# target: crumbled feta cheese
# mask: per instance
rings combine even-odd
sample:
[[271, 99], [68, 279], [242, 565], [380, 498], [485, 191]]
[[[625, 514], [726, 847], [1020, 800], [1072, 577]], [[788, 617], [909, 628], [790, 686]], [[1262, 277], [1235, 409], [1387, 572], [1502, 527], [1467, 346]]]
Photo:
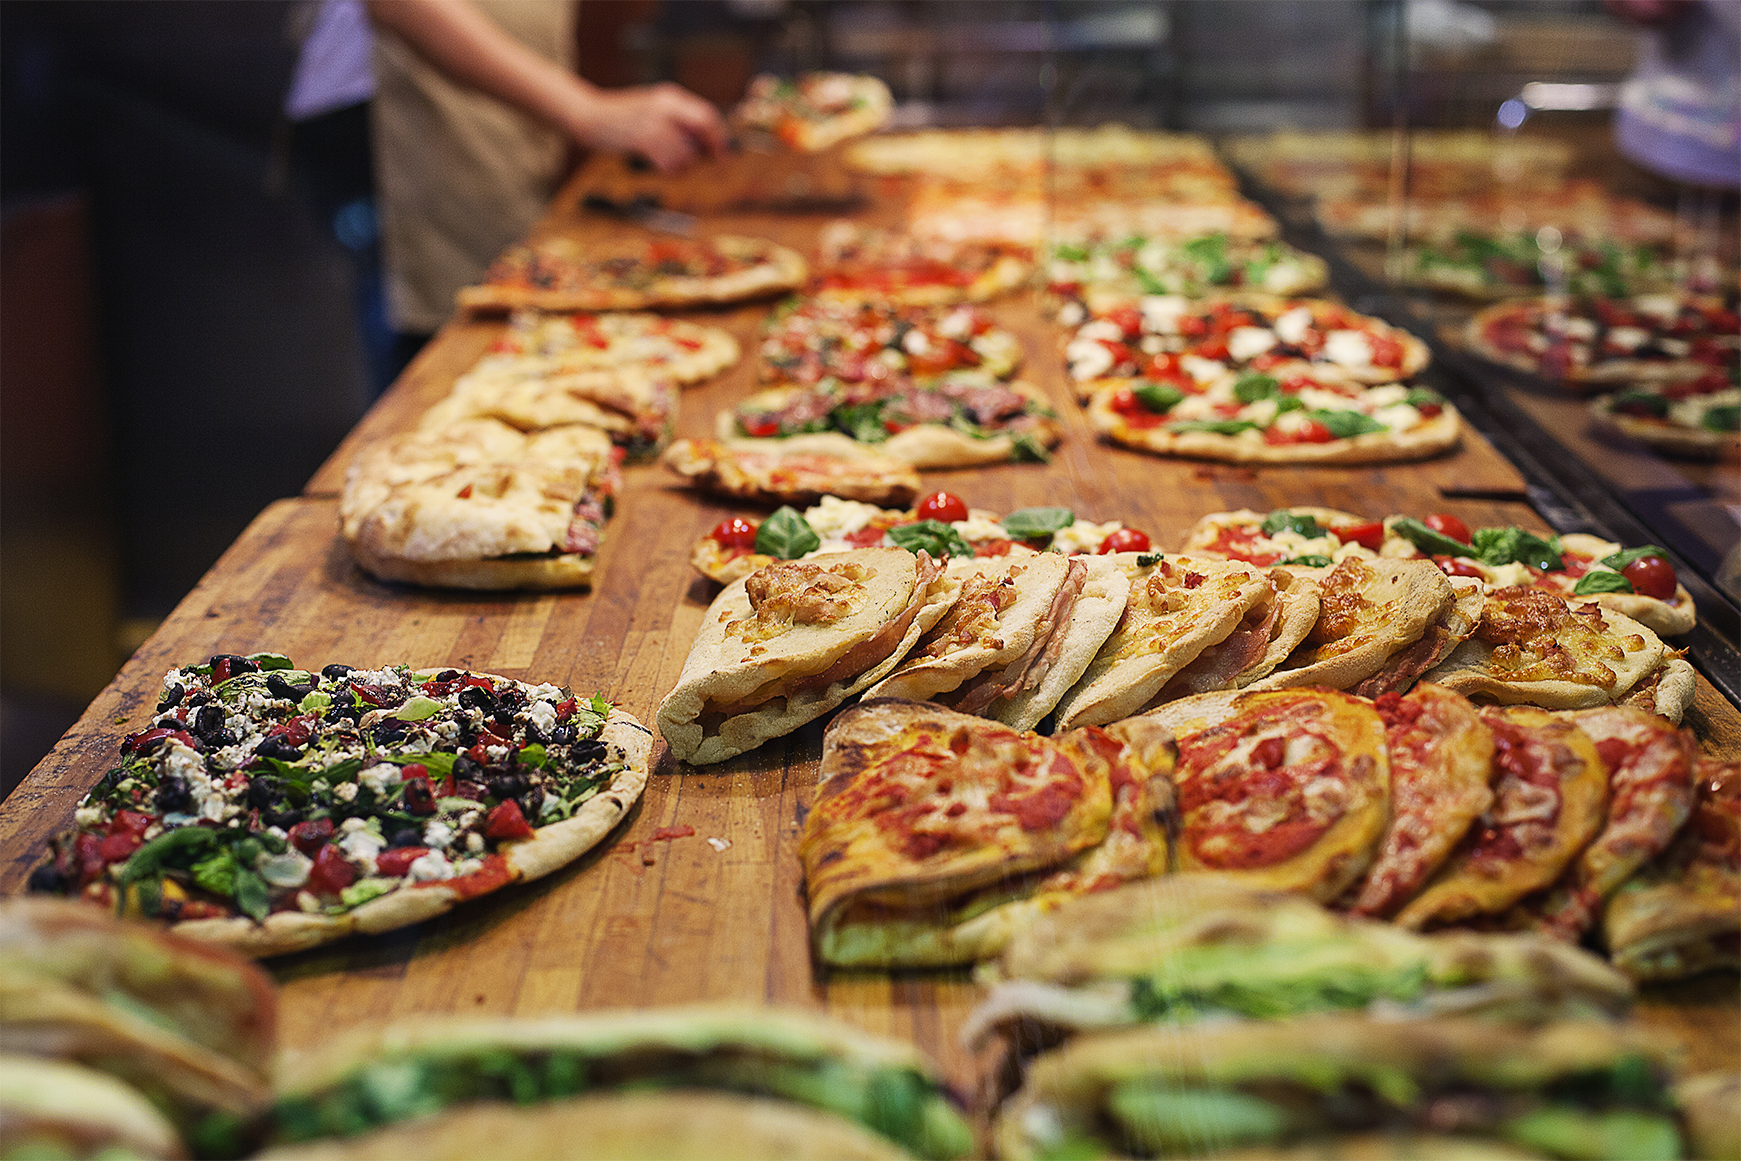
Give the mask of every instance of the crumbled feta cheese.
[[475, 832], [471, 832], [466, 835], [465, 844], [466, 850], [474, 854], [482, 852], [485, 848], [485, 841], [482, 835]]
[[446, 848], [453, 839], [454, 831], [448, 824], [436, 818], [426, 825], [423, 835], [424, 845], [434, 848]]
[[[357, 796], [358, 790], [357, 784], [352, 782], [344, 782], [335, 787], [332, 792], [334, 797], [343, 802], [353, 802]], [[353, 819], [348, 821], [357, 821]]]
[[410, 878], [416, 881], [432, 881], [443, 880], [453, 877], [454, 869], [444, 854], [433, 850], [415, 860], [407, 867]]
[[367, 830], [359, 829], [345, 834], [338, 842], [340, 851], [349, 859], [372, 865], [375, 858], [385, 847], [385, 843], [381, 837]]
[[104, 822], [106, 812], [101, 806], [78, 807], [75, 811], [75, 824], [81, 828], [94, 827]]
[[1276, 345], [1277, 337], [1271, 330], [1265, 327], [1243, 326], [1234, 328], [1227, 338], [1229, 356], [1236, 361], [1247, 361], [1267, 351]]
[[555, 708], [551, 703], [544, 701], [534, 701], [528, 707], [526, 713], [526, 719], [529, 725], [536, 727], [540, 732], [547, 734], [556, 726], [556, 713]]
[[378, 763], [361, 771], [358, 777], [358, 781], [377, 795], [385, 795], [402, 780], [401, 770], [398, 766], [388, 763]]

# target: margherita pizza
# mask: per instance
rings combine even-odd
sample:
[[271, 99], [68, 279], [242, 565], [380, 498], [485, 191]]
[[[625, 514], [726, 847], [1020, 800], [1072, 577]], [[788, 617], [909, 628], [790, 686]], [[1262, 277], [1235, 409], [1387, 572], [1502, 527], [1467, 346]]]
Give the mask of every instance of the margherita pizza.
[[645, 369], [658, 378], [684, 387], [710, 378], [736, 363], [741, 354], [737, 340], [724, 329], [647, 313], [548, 313], [532, 310], [514, 311], [505, 332], [494, 342], [472, 372], [499, 371], [511, 378], [558, 375], [568, 372], [620, 368]]
[[1418, 242], [1405, 253], [1404, 278], [1408, 283], [1477, 299], [1495, 299], [1542, 293], [1548, 270], [1569, 294], [1615, 297], [1671, 289], [1675, 281], [1674, 262], [1667, 247], [1657, 244], [1626, 245], [1609, 237], [1561, 237], [1552, 251], [1542, 250], [1539, 230], [1495, 233], [1465, 228], [1447, 240]]
[[1466, 326], [1467, 347], [1483, 357], [1556, 381], [1578, 386], [1666, 383], [1700, 379], [1714, 370], [1729, 376], [1741, 358], [1741, 320], [1731, 299], [1654, 294], [1625, 299], [1591, 298], [1570, 299], [1532, 298], [1497, 304], [1478, 312]]
[[843, 220], [823, 228], [810, 292], [814, 300], [854, 304], [871, 303], [887, 306], [935, 306], [990, 299], [1021, 287], [1033, 269], [1028, 248], [1003, 243], [967, 241], [954, 242], [866, 226]]
[[1022, 363], [1022, 346], [1016, 334], [996, 326], [981, 308], [964, 305], [946, 309], [811, 300], [776, 311], [760, 351], [758, 381], [768, 385], [820, 386], [874, 384], [902, 376], [926, 382], [953, 373], [972, 373], [988, 380], [1009, 379]]
[[281, 655], [215, 656], [204, 664], [170, 670], [149, 724], [122, 741], [122, 763], [105, 775], [77, 808], [75, 829], [55, 839], [53, 859], [32, 876], [33, 887], [169, 920], [177, 933], [265, 956], [294, 951], [344, 937], [399, 928], [444, 913], [465, 900], [558, 870], [598, 843], [638, 800], [647, 776], [652, 737], [645, 727], [601, 699], [579, 699], [560, 687], [450, 669], [414, 671], [402, 666], [365, 670], [334, 664], [317, 673], [296, 670]]
[[1741, 388], [1734, 385], [1734, 370], [1728, 375], [1716, 370], [1684, 383], [1631, 386], [1592, 401], [1589, 408], [1598, 426], [1608, 428], [1669, 455], [1696, 458], [1734, 458], [1741, 453]]
[[789, 80], [764, 73], [753, 78], [742, 100], [731, 113], [731, 122], [740, 128], [764, 132], [789, 148], [805, 152], [817, 152], [846, 139], [870, 133], [886, 125], [893, 108], [893, 99], [887, 84], [872, 75], [813, 71]]
[[1091, 289], [1100, 294], [1131, 296], [1174, 294], [1192, 296], [1234, 289], [1281, 295], [1299, 295], [1320, 291], [1327, 283], [1328, 269], [1323, 259], [1278, 242], [1239, 240], [1219, 232], [1192, 238], [1148, 238], [1139, 236], [1094, 242], [1071, 242], [1054, 245], [1047, 275], [1050, 292], [1065, 299], [1081, 297]]
[[808, 266], [799, 253], [766, 240], [722, 234], [705, 240], [658, 237], [618, 238], [589, 245], [566, 235], [512, 246], [489, 268], [481, 284], [460, 289], [456, 298], [460, 307], [476, 311], [500, 311], [526, 307], [557, 311], [601, 311], [738, 302], [798, 289], [808, 277]]

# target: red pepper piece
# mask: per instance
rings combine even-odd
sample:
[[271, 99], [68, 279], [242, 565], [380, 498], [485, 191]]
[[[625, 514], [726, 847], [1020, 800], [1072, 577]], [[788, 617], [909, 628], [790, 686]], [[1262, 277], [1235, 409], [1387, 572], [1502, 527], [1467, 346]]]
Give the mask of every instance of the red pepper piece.
[[426, 816], [436, 813], [434, 793], [428, 778], [424, 776], [405, 780], [403, 798], [407, 811], [413, 815]]
[[430, 852], [428, 847], [405, 847], [383, 850], [376, 858], [376, 866], [383, 875], [392, 876], [401, 876], [406, 875], [412, 862]]
[[142, 836], [153, 820], [151, 815], [135, 811], [122, 809], [118, 812], [105, 830], [108, 836], [123, 835]]
[[[356, 872], [335, 844], [328, 843], [320, 848], [315, 855], [307, 885], [308, 889], [319, 895], [337, 895], [343, 888], [352, 884], [356, 879]], [[330, 827], [330, 820], [321, 820], [327, 822]]]
[[289, 829], [288, 838], [292, 845], [303, 854], [312, 857], [329, 842], [334, 832], [334, 827], [331, 818], [324, 818], [296, 823]]
[[533, 828], [526, 820], [517, 802], [511, 799], [502, 802], [490, 810], [485, 819], [483, 832], [486, 837], [499, 840], [528, 838], [533, 834]]

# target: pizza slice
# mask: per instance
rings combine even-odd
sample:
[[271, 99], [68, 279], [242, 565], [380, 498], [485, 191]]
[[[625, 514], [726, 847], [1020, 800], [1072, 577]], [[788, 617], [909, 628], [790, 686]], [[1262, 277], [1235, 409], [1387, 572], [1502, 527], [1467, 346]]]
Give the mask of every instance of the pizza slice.
[[866, 548], [806, 561], [778, 561], [726, 587], [707, 609], [676, 686], [661, 703], [657, 724], [676, 758], [698, 765], [723, 761], [790, 732], [829, 711], [886, 676], [955, 602], [962, 586], [922, 549], [916, 554], [897, 548]]
[[1661, 640], [1642, 624], [1593, 602], [1581, 601], [1571, 604], [1546, 590], [1518, 586], [1489, 590], [1476, 632], [1423, 677], [1469, 696], [1478, 696], [1506, 704], [1529, 704], [1554, 708], [1587, 708], [1617, 702], [1666, 660], [1667, 652]]
[[1454, 604], [1454, 590], [1442, 572], [1428, 561], [1378, 557], [1367, 561], [1349, 555], [1322, 575], [1320, 613], [1310, 632], [1280, 667], [1250, 688], [1269, 689], [1317, 685], [1346, 689], [1377, 673], [1391, 657], [1422, 638]]
[[812, 302], [875, 305], [881, 307], [929, 307], [989, 300], [1022, 287], [1032, 272], [1031, 251], [1005, 242], [949, 241], [840, 220], [825, 226], [820, 236], [811, 289]]
[[769, 441], [676, 440], [661, 457], [662, 464], [704, 491], [733, 498], [775, 504], [813, 504], [826, 495], [883, 506], [909, 505], [919, 494], [920, 478], [911, 464], [886, 456], [869, 446], [838, 433], [819, 433], [808, 436], [794, 436], [770, 446]]
[[709, 379], [739, 361], [741, 350], [738, 341], [725, 329], [648, 313], [551, 313], [519, 309], [510, 316], [506, 330], [492, 344], [475, 369], [497, 368], [523, 379], [570, 372], [627, 367], [642, 368], [671, 383], [686, 387]]
[[1544, 252], [1535, 230], [1509, 231], [1470, 227], [1456, 230], [1450, 237], [1420, 240], [1403, 254], [1403, 279], [1410, 284], [1481, 300], [1489, 300], [1542, 293], [1549, 269], [1571, 295], [1604, 295], [1617, 298], [1636, 293], [1670, 291], [1676, 282], [1671, 248], [1650, 242], [1628, 245], [1610, 237], [1561, 234], [1552, 250]]
[[1273, 589], [1265, 573], [1240, 563], [1160, 554], [1116, 553], [1110, 557], [1128, 581], [1128, 596], [1118, 625], [1057, 708], [1059, 727], [1113, 722], [1133, 714], [1150, 701], [1171, 678], [1211, 646], [1233, 634], [1252, 607], [1268, 597]]
[[481, 284], [461, 288], [455, 297], [462, 310], [497, 312], [526, 307], [555, 311], [610, 311], [739, 302], [796, 290], [808, 279], [808, 265], [798, 252], [763, 239], [723, 234], [705, 239], [682, 239], [665, 236], [619, 236], [592, 244], [564, 235], [511, 246], [489, 267]]
[[1304, 570], [1274, 567], [1268, 571], [1269, 591], [1256, 602], [1228, 637], [1206, 649], [1166, 682], [1145, 709], [1179, 698], [1219, 690], [1244, 688], [1270, 674], [1305, 639], [1320, 615], [1321, 587], [1317, 579]]
[[887, 84], [873, 75], [836, 72], [808, 72], [789, 79], [763, 73], [752, 78], [743, 97], [729, 115], [733, 126], [766, 134], [788, 148], [807, 153], [819, 152], [842, 141], [876, 131], [886, 124], [893, 110], [893, 99]]
[[[1069, 896], [1166, 871], [1166, 832], [1159, 819], [1167, 809], [1171, 746], [1161, 737], [1130, 747], [1098, 728], [1077, 729], [1048, 738], [928, 704], [892, 699], [863, 701], [837, 715], [825, 735], [821, 779], [799, 846], [816, 961], [833, 966], [912, 967], [964, 963], [996, 954], [1014, 931]], [[1091, 852], [1111, 844], [1115, 849], [1097, 866]]]
[[1493, 806], [1495, 735], [1467, 699], [1431, 683], [1421, 683], [1404, 697], [1393, 692], [1380, 695], [1374, 706], [1384, 720], [1391, 777], [1391, 815], [1370, 869], [1351, 891], [1350, 911], [1357, 915], [1387, 917], [1416, 895], [1451, 853], [1473, 823]]
[[1705, 459], [1734, 458], [1741, 454], [1741, 387], [1734, 386], [1734, 367], [1726, 375], [1718, 370], [1687, 382], [1660, 386], [1636, 384], [1592, 401], [1589, 408], [1597, 424], [1672, 456]]
[[359, 933], [375, 933], [415, 924], [510, 884], [542, 877], [574, 861], [604, 838], [638, 800], [647, 776], [652, 737], [643, 725], [601, 699], [581, 700], [559, 687], [455, 670], [414, 671], [402, 666], [365, 670], [334, 664], [317, 673], [296, 670], [280, 655], [224, 656], [169, 671], [150, 724], [121, 742], [122, 762], [88, 793], [76, 814], [76, 827], [54, 839], [52, 859], [32, 876], [32, 887], [166, 920], [177, 934], [263, 956], [297, 951]]
[[1651, 861], [1610, 898], [1603, 913], [1603, 938], [1616, 968], [1637, 980], [1679, 979], [1712, 970], [1741, 968], [1741, 763], [1700, 756], [1696, 766], [1697, 796], [1690, 818], [1668, 849]]
[[1391, 692], [1404, 692], [1412, 688], [1420, 677], [1440, 664], [1463, 642], [1471, 637], [1480, 623], [1486, 600], [1484, 585], [1474, 578], [1451, 576], [1449, 580], [1453, 591], [1453, 599], [1443, 612], [1415, 642], [1394, 653], [1371, 675], [1352, 686], [1350, 691], [1365, 697], [1376, 698]]
[[527, 432], [578, 425], [599, 429], [630, 456], [639, 458], [655, 455], [666, 444], [675, 425], [678, 409], [678, 393], [674, 385], [639, 366], [546, 373], [487, 361], [457, 379], [450, 395], [426, 411], [418, 426], [419, 431], [438, 432], [469, 419], [495, 419]]
[[1484, 708], [1480, 717], [1493, 735], [1495, 773], [1493, 805], [1479, 818], [1431, 882], [1396, 913], [1395, 922], [1414, 929], [1451, 924], [1481, 916], [1500, 914], [1523, 897], [1552, 883], [1602, 828], [1608, 801], [1608, 769], [1594, 742], [1572, 723], [1540, 709], [1522, 706]]
[[587, 426], [556, 427], [528, 435], [494, 419], [471, 419], [441, 429], [398, 436], [363, 449], [348, 473], [339, 505], [340, 531], [360, 567], [379, 579], [439, 587], [478, 589], [546, 589], [589, 586], [619, 477], [621, 453], [601, 430]]
[[759, 352], [758, 380], [764, 384], [808, 387], [874, 384], [893, 375], [928, 381], [958, 372], [971, 372], [984, 379], [1003, 380], [1013, 376], [1023, 360], [1020, 337], [995, 323], [983, 309], [966, 303], [948, 308], [891, 303], [885, 300], [837, 299], [819, 296], [778, 307], [769, 324]]

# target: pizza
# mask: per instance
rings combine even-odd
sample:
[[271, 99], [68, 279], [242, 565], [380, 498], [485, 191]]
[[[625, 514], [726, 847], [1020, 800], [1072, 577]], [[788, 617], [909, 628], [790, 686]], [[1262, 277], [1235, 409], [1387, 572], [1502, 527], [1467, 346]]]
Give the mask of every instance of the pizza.
[[507, 327], [473, 369], [474, 373], [499, 368], [510, 377], [530, 377], [624, 367], [643, 368], [662, 380], [686, 387], [709, 379], [738, 362], [741, 352], [736, 338], [721, 328], [652, 314], [625, 311], [604, 313], [552, 313], [534, 310], [515, 310], [510, 316]]
[[1552, 236], [1553, 248], [1544, 251], [1539, 230], [1505, 231], [1462, 229], [1448, 239], [1418, 241], [1404, 253], [1403, 279], [1410, 284], [1476, 299], [1495, 299], [1542, 293], [1549, 272], [1557, 290], [1579, 296], [1601, 296], [1612, 298], [1673, 289], [1676, 274], [1672, 251], [1659, 243], [1627, 244], [1610, 237]]
[[775, 561], [726, 586], [708, 608], [677, 683], [659, 706], [658, 725], [676, 759], [698, 765], [723, 761], [793, 731], [828, 712], [886, 676], [958, 599], [962, 583], [926, 552], [896, 548], [861, 548], [808, 561]]
[[872, 75], [831, 72], [810, 72], [788, 79], [765, 73], [752, 78], [741, 102], [730, 113], [731, 124], [741, 129], [763, 132], [787, 147], [803, 152], [818, 152], [841, 141], [878, 130], [886, 124], [893, 110], [893, 99], [887, 84]]
[[1530, 298], [1496, 304], [1476, 313], [1467, 324], [1464, 343], [1476, 355], [1574, 387], [1678, 382], [1701, 379], [1714, 370], [1730, 377], [1741, 358], [1741, 321], [1732, 298], [1651, 294], [1622, 298]]
[[572, 862], [603, 839], [638, 799], [647, 776], [652, 737], [642, 724], [600, 698], [582, 699], [555, 685], [450, 669], [324, 667], [319, 673], [299, 670], [279, 654], [223, 655], [168, 671], [150, 721], [121, 741], [121, 759], [79, 803], [73, 829], [54, 838], [51, 858], [32, 875], [32, 887], [167, 921], [175, 933], [263, 956], [299, 950], [351, 935], [396, 929], [445, 913], [466, 900], [548, 874]]
[[1003, 243], [970, 241], [953, 242], [839, 220], [824, 227], [819, 240], [810, 293], [813, 301], [890, 306], [936, 306], [994, 298], [1024, 286], [1032, 270], [1031, 254], [1026, 248]]
[[1690, 815], [1696, 791], [1697, 742], [1691, 734], [1680, 730], [1658, 715], [1632, 706], [1611, 706], [1570, 712], [1566, 715], [1593, 741], [1609, 772], [1609, 800], [1605, 825], [1563, 876], [1534, 909], [1545, 931], [1574, 942], [1598, 921], [1604, 902], [1644, 864], [1665, 849]]
[[1108, 379], [1139, 379], [1184, 389], [1223, 378], [1230, 371], [1270, 373], [1301, 362], [1363, 384], [1397, 383], [1423, 371], [1431, 358], [1425, 344], [1407, 332], [1328, 300], [1263, 298], [1196, 300], [1170, 294], [1066, 303], [1059, 320], [1073, 329], [1063, 350], [1070, 377], [1080, 386]]
[[723, 440], [753, 439], [770, 441], [817, 432], [838, 432], [922, 470], [961, 467], [1010, 461], [1047, 461], [1064, 434], [1061, 425], [1040, 391], [1025, 383], [1002, 383], [969, 373], [923, 382], [897, 375], [848, 385], [829, 379], [813, 387], [791, 386], [771, 387], [751, 395], [718, 416], [716, 436]]
[[1450, 924], [1480, 916], [1500, 914], [1532, 892], [1552, 884], [1602, 828], [1609, 799], [1608, 767], [1591, 738], [1573, 724], [1544, 710], [1522, 705], [1483, 708], [1480, 716], [1494, 738], [1493, 800], [1427, 886], [1396, 913], [1395, 922], [1414, 929]]
[[[1048, 738], [928, 704], [896, 698], [864, 701], [838, 714], [825, 735], [821, 777], [799, 846], [815, 962], [832, 966], [914, 967], [963, 963], [997, 954], [1014, 932], [1065, 898], [1166, 871], [1168, 839], [1159, 818], [1169, 805], [1170, 744], [1131, 747], [1097, 727], [1073, 730]], [[1094, 865], [1093, 850], [1111, 846], [1105, 865]]]
[[1240, 563], [1155, 553], [1117, 552], [1110, 558], [1126, 578], [1128, 594], [1120, 621], [1078, 681], [1061, 699], [1056, 710], [1059, 727], [1110, 723], [1137, 713], [1177, 674], [1210, 647], [1229, 638], [1254, 606], [1271, 597], [1272, 586], [1265, 572]]
[[927, 129], [908, 133], [882, 135], [854, 143], [843, 154], [843, 162], [854, 171], [880, 176], [918, 175], [995, 184], [1006, 183], [1012, 173], [1037, 173], [1049, 166], [1068, 171], [1099, 171], [1181, 164], [1222, 169], [1207, 139], [1197, 135], [1133, 129], [1110, 123], [1096, 127]]
[[[1221, 143], [1229, 158], [1280, 192], [1295, 197], [1389, 196], [1397, 148], [1396, 134], [1389, 130], [1284, 130], [1234, 137]], [[1409, 184], [1413, 196], [1450, 197], [1482, 194], [1497, 187], [1519, 190], [1561, 186], [1576, 154], [1572, 144], [1546, 136], [1491, 133], [1486, 130], [1440, 130], [1411, 128], [1408, 140]]]
[[1421, 518], [1398, 516], [1375, 519], [1330, 509], [1299, 506], [1260, 513], [1249, 509], [1205, 515], [1186, 534], [1183, 551], [1241, 560], [1258, 565], [1293, 564], [1327, 566], [1348, 556], [1430, 557], [1452, 580], [1472, 578], [1487, 588], [1517, 586], [1536, 588], [1567, 598], [1590, 600], [1641, 622], [1659, 634], [1674, 635], [1689, 631], [1697, 620], [1694, 604], [1662, 550], [1652, 545], [1634, 550], [1583, 532], [1548, 537], [1514, 525], [1471, 529], [1459, 517], [1441, 512]]
[[1603, 913], [1603, 938], [1616, 968], [1638, 980], [1677, 979], [1711, 970], [1741, 968], [1741, 764], [1700, 756], [1695, 769], [1697, 792], [1690, 819], [1666, 851], [1650, 862], [1610, 898]]
[[587, 243], [566, 235], [512, 246], [487, 270], [482, 284], [461, 288], [456, 296], [460, 308], [481, 312], [502, 311], [525, 307], [557, 311], [610, 311], [737, 302], [795, 290], [805, 283], [809, 269], [801, 254], [764, 239], [730, 235], [701, 239], [618, 235], [607, 241]]
[[970, 509], [962, 498], [944, 491], [925, 496], [913, 509], [892, 509], [828, 494], [802, 513], [787, 507], [762, 520], [734, 516], [722, 521], [694, 546], [690, 562], [705, 577], [725, 585], [774, 561], [863, 547], [923, 548], [938, 558], [1021, 556], [1048, 549], [1066, 554], [1144, 551], [1151, 547], [1149, 535], [1116, 521], [1093, 522], [1062, 506], [1020, 509], [1003, 517], [982, 509]]
[[1668, 455], [1692, 458], [1734, 458], [1741, 453], [1741, 387], [1736, 387], [1733, 367], [1728, 375], [1716, 370], [1681, 383], [1630, 386], [1591, 401], [1590, 409], [1597, 426], [1614, 431]]
[[1078, 298], [1092, 288], [1096, 293], [1134, 297], [1147, 294], [1197, 296], [1233, 288], [1279, 295], [1300, 295], [1322, 290], [1328, 281], [1328, 267], [1321, 258], [1276, 241], [1251, 241], [1213, 233], [1191, 238], [1129, 236], [1098, 241], [1062, 242], [1053, 246], [1047, 271], [1048, 289], [1062, 299]]
[[667, 442], [676, 422], [678, 403], [677, 385], [645, 367], [626, 367], [557, 371], [489, 359], [457, 379], [450, 394], [427, 410], [417, 425], [420, 431], [439, 432], [469, 419], [495, 419], [527, 432], [577, 425], [599, 429], [628, 456], [643, 458], [656, 454]]
[[408, 433], [363, 448], [348, 472], [339, 506], [340, 532], [361, 569], [382, 580], [467, 589], [546, 589], [589, 586], [620, 475], [621, 453], [599, 429], [574, 424], [525, 435], [497, 419], [463, 420], [439, 431]]
[[1150, 238], [1186, 240], [1211, 233], [1242, 240], [1273, 239], [1279, 232], [1278, 222], [1258, 204], [1232, 193], [1218, 190], [1202, 200], [1189, 193], [1165, 197], [1135, 191], [1115, 198], [1052, 191], [1037, 177], [1028, 183], [958, 188], [940, 185], [924, 185], [909, 201], [907, 228], [914, 236], [958, 242], [1000, 242], [1041, 250], [1049, 240], [1060, 238], [1081, 241], [1139, 236]]
[[1400, 216], [1389, 201], [1388, 190], [1344, 196], [1319, 196], [1314, 203], [1314, 215], [1327, 232], [1336, 236], [1384, 240], [1401, 226], [1410, 238], [1452, 238], [1463, 232], [1492, 230], [1496, 224], [1507, 231], [1537, 231], [1548, 228], [1583, 237], [1610, 238], [1628, 244], [1673, 245], [1675, 233], [1675, 214], [1633, 198], [1616, 197], [1595, 180], [1579, 179], [1531, 190], [1498, 189], [1474, 190], [1448, 196], [1425, 195], [1413, 198]]
[[662, 463], [701, 490], [726, 497], [775, 504], [810, 504], [829, 496], [874, 504], [897, 505], [912, 502], [921, 490], [916, 468], [839, 433], [820, 433], [777, 441], [676, 440], [663, 454]]
[[[1507, 704], [1524, 704], [1564, 709], [1587, 708], [1618, 702], [1668, 659], [1668, 651], [1655, 633], [1633, 619], [1589, 601], [1569, 602], [1543, 589], [1515, 586], [1489, 590], [1475, 633], [1423, 677], [1470, 696]], [[1664, 714], [1677, 723], [1685, 705]]]
[[1261, 595], [1226, 639], [1211, 645], [1167, 681], [1145, 709], [1190, 695], [1246, 687], [1269, 675], [1293, 652], [1315, 625], [1321, 609], [1322, 590], [1319, 580], [1310, 570], [1275, 568], [1268, 570], [1269, 591]]
[[1356, 915], [1386, 917], [1419, 892], [1472, 825], [1492, 807], [1495, 742], [1493, 732], [1466, 698], [1431, 683], [1422, 683], [1405, 696], [1391, 691], [1377, 698], [1374, 706], [1384, 722], [1391, 783], [1391, 814], [1369, 869], [1350, 891], [1349, 911]]
[[763, 384], [807, 387], [853, 387], [878, 384], [904, 376], [925, 383], [950, 374], [970, 373], [988, 381], [1009, 379], [1022, 363], [1021, 341], [1014, 333], [997, 326], [983, 310], [969, 304], [943, 309], [870, 303], [832, 302], [813, 299], [784, 306], [775, 312], [760, 350], [757, 379]]
[[1430, 457], [1454, 448], [1461, 438], [1461, 423], [1457, 410], [1433, 390], [1399, 384], [1370, 386], [1336, 372], [1300, 363], [1275, 366], [1269, 372], [1225, 373], [1205, 383], [1184, 372], [1167, 381], [1108, 379], [1078, 385], [1088, 398], [1086, 411], [1092, 427], [1113, 443], [1159, 454], [1242, 463], [1354, 464], [1396, 462]]

